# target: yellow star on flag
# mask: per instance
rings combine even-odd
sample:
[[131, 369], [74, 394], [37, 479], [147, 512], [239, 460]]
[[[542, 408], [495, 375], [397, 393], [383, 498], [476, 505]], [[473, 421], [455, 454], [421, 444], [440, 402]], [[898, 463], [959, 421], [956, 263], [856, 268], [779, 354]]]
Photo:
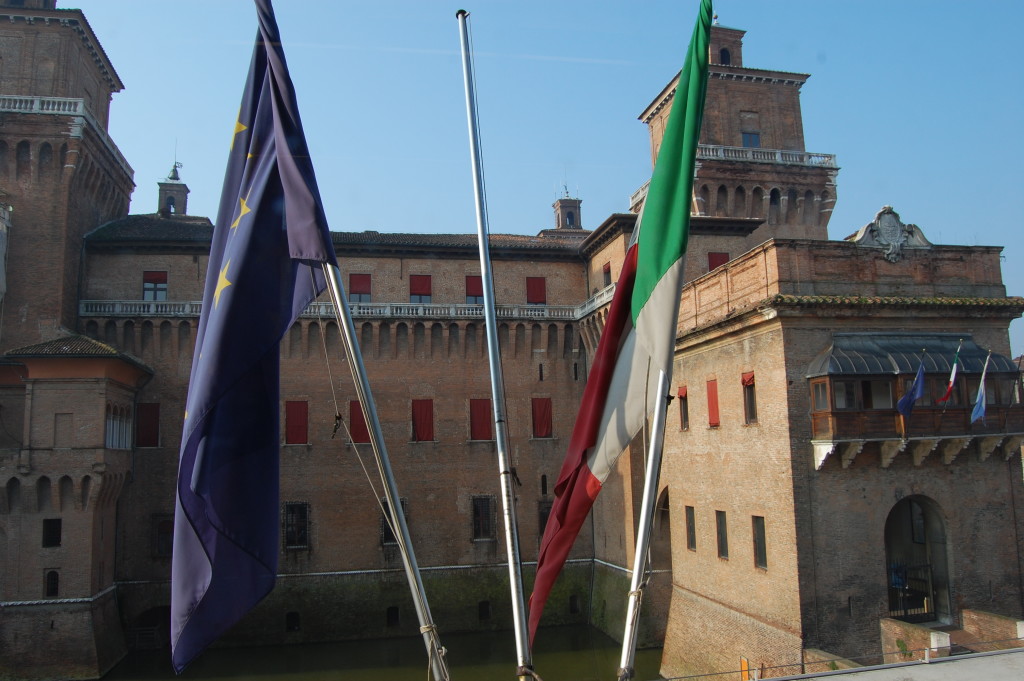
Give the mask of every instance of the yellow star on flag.
[[229, 259], [221, 270], [219, 274], [218, 280], [215, 291], [215, 309], [219, 303], [220, 296], [224, 289], [233, 284], [227, 278], [227, 274], [230, 263]]
[[232, 137], [231, 144], [228, 150], [233, 150], [234, 143], [235, 139], [239, 133], [249, 128], [239, 120], [237, 120], [235, 126]]
[[239, 224], [242, 217], [252, 211], [247, 206], [245, 198], [239, 198], [240, 204], [240, 212], [238, 216], [235, 220], [231, 225], [231, 228], [236, 228]]

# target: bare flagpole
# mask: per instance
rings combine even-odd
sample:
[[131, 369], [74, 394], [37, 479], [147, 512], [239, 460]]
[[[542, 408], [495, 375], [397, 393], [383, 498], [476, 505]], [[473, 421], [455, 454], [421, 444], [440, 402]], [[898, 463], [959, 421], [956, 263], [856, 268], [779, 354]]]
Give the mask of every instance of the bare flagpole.
[[445, 658], [445, 650], [440, 644], [436, 626], [432, 620], [425, 592], [386, 448], [380, 422], [356, 336], [347, 299], [340, 281], [340, 273], [337, 266], [324, 263], [323, 268], [328, 284], [328, 289], [341, 329], [345, 351], [352, 374], [358, 398], [364, 413], [369, 431], [372, 449], [380, 472], [385, 484], [384, 490], [391, 522], [400, 550], [434, 679], [438, 681], [449, 681], [450, 677]]
[[517, 676], [521, 678], [532, 676], [532, 662], [527, 629], [526, 613], [513, 483], [513, 473], [508, 452], [508, 440], [503, 381], [498, 340], [493, 281], [489, 254], [487, 217], [483, 173], [481, 164], [475, 98], [475, 90], [467, 24], [468, 12], [460, 9], [456, 14], [460, 31], [471, 154], [483, 291], [486, 337], [492, 388], [492, 402], [496, 427], [496, 443], [499, 467], [505, 533], [517, 655]]
[[627, 681], [634, 676], [635, 653], [638, 632], [637, 628], [643, 592], [646, 582], [645, 576], [650, 546], [650, 540], [659, 481], [668, 406], [671, 397], [668, 393], [668, 375], [660, 370], [655, 399], [664, 399], [665, 403], [655, 407], [648, 453], [633, 567], [618, 676], [618, 681]]

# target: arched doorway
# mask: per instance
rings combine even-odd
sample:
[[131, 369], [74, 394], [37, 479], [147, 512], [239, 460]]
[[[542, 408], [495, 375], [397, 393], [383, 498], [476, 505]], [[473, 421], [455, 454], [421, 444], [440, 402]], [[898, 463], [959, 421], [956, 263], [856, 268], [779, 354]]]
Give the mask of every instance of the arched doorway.
[[885, 528], [886, 568], [888, 573], [889, 616], [909, 622], [951, 621], [947, 534], [940, 506], [928, 497], [914, 495], [903, 499], [894, 505], [887, 518]]

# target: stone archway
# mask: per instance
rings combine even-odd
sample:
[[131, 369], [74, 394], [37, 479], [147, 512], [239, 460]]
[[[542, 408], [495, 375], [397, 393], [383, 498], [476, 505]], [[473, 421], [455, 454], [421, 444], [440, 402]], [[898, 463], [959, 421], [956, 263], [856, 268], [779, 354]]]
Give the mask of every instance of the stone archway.
[[893, 506], [885, 523], [885, 548], [890, 617], [912, 622], [951, 621], [949, 554], [946, 528], [940, 506], [928, 497], [916, 495], [902, 499]]

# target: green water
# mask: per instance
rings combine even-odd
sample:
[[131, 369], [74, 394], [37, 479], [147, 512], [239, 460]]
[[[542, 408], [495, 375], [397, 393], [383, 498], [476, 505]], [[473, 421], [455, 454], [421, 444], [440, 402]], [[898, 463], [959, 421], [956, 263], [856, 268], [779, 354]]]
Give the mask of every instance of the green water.
[[[274, 647], [217, 649], [206, 651], [178, 678], [170, 668], [169, 651], [150, 651], [131, 654], [104, 677], [104, 681], [150, 681], [164, 679], [222, 679], [262, 681], [424, 681], [428, 678], [426, 654], [421, 638], [407, 638]], [[535, 671], [546, 681], [606, 681], [615, 679], [622, 647], [612, 639], [592, 628], [572, 626], [541, 629], [533, 655]], [[515, 679], [515, 648], [511, 631], [442, 635], [442, 643], [448, 650], [447, 658], [452, 681], [481, 681]], [[661, 649], [639, 651], [636, 657], [636, 681], [657, 680]]]

